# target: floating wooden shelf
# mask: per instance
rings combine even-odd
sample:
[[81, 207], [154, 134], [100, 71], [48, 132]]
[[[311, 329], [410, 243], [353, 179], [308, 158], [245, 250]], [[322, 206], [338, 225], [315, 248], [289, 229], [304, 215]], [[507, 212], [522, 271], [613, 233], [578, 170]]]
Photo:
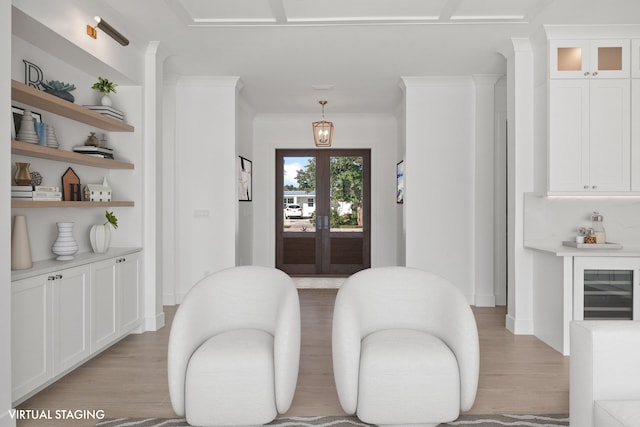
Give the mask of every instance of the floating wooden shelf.
[[79, 201], [44, 201], [20, 200], [12, 199], [11, 204], [11, 208], [84, 208], [107, 207], [132, 207], [135, 205], [133, 201], [123, 201], [101, 202]]
[[13, 154], [23, 155], [33, 157], [64, 162], [77, 164], [108, 169], [134, 169], [134, 164], [132, 163], [109, 159], [101, 158], [79, 153], [46, 147], [35, 144], [28, 143], [12, 140], [11, 145], [11, 149]]
[[62, 116], [108, 131], [119, 132], [134, 132], [134, 127], [126, 123], [110, 118], [88, 109], [39, 90], [14, 80], [12, 80], [12, 99], [19, 102]]

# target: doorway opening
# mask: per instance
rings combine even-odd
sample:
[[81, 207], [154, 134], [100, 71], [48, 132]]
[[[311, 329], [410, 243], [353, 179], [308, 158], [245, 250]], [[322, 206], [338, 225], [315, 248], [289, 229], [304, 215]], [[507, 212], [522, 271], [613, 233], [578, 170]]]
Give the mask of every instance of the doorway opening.
[[276, 150], [276, 267], [292, 275], [349, 275], [370, 266], [370, 150], [323, 149], [319, 150]]

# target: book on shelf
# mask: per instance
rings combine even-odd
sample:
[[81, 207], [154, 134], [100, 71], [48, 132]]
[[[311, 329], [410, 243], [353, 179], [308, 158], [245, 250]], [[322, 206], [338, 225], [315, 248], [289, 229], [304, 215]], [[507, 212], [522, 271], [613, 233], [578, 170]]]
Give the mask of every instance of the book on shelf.
[[92, 155], [92, 156], [105, 158], [114, 159], [113, 149], [105, 147], [89, 146], [82, 145], [80, 146], [74, 146], [72, 151], [79, 153], [87, 155]]
[[63, 194], [59, 191], [34, 191], [33, 194], [33, 199], [52, 198], [57, 198], [61, 199]]
[[60, 197], [41, 197], [39, 198], [34, 198], [31, 200], [36, 201], [62, 201], [62, 198]]
[[35, 191], [55, 192], [59, 192], [60, 191], [60, 187], [56, 186], [36, 186], [32, 189]]
[[99, 105], [84, 105], [84, 107], [90, 110], [106, 116], [120, 121], [124, 121], [124, 113], [112, 107]]
[[11, 197], [14, 198], [27, 199], [31, 199], [33, 196], [33, 192], [31, 191], [12, 191], [11, 193]]
[[30, 192], [34, 190], [34, 187], [30, 185], [14, 185], [16, 186], [11, 186], [11, 191], [14, 192]]

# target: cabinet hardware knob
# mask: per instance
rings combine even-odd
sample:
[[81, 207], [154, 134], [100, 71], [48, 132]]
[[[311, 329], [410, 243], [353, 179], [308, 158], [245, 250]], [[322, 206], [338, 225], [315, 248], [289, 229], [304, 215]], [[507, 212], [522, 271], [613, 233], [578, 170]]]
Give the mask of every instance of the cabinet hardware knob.
[[50, 281], [55, 280], [55, 277], [53, 276], [48, 276], [47, 279], [48, 280]]
[[585, 76], [589, 76], [590, 73], [588, 72], [584, 72], [584, 76], [587, 77]]
[[58, 275], [55, 275], [55, 279], [61, 279], [64, 277], [60, 274], [56, 274]]
[[584, 189], [588, 189], [590, 187], [588, 185], [584, 185]]
[[592, 189], [597, 189], [597, 185], [593, 185], [595, 186], [592, 186]]
[[597, 70], [596, 72], [593, 73], [593, 76], [597, 76], [598, 74]]

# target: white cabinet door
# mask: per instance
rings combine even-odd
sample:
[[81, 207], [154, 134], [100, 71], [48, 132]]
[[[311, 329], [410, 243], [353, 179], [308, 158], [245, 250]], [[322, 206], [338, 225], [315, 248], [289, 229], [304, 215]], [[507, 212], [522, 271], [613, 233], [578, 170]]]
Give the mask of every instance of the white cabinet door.
[[53, 319], [53, 353], [54, 375], [63, 372], [88, 357], [90, 353], [89, 336], [89, 287], [90, 269], [87, 265], [78, 267], [62, 270], [55, 275], [55, 280], [51, 281], [52, 289]]
[[11, 349], [12, 353], [12, 400], [16, 401], [54, 376], [51, 353], [51, 291], [47, 274], [12, 282], [12, 325]]
[[117, 320], [118, 302], [118, 297], [116, 275], [116, 265], [115, 258], [91, 264], [91, 325], [90, 329], [91, 343], [91, 353], [98, 351], [106, 346], [110, 344], [118, 338], [118, 324]]
[[589, 80], [551, 80], [550, 85], [549, 110], [549, 192], [580, 192], [589, 190]]
[[553, 79], [563, 78], [580, 79], [625, 78], [630, 77], [630, 39], [608, 39], [606, 40], [551, 40], [549, 44], [549, 76]]
[[590, 135], [589, 139], [590, 153], [590, 180], [591, 191], [602, 192], [630, 191], [630, 138], [631, 126], [630, 81], [626, 79], [604, 79], [590, 81]]
[[630, 40], [594, 40], [590, 42], [590, 69], [591, 77], [599, 79], [604, 78], [630, 78]]
[[559, 78], [588, 78], [590, 73], [589, 40], [551, 40], [549, 46], [549, 56], [550, 76], [552, 79]]
[[631, 188], [631, 98], [630, 80], [626, 79], [578, 80], [566, 79], [550, 80], [549, 107], [548, 188], [550, 193], [589, 193], [593, 194], [623, 192], [629, 192]]
[[631, 42], [631, 78], [640, 78], [640, 39], [633, 39]]
[[[631, 115], [631, 146], [631, 190], [634, 192], [640, 192], [640, 79], [633, 79], [631, 93], [632, 98]], [[638, 42], [640, 46], [640, 39]]]
[[116, 259], [116, 263], [118, 287], [120, 295], [119, 298], [119, 310], [118, 314], [119, 322], [119, 335], [123, 335], [131, 331], [140, 325], [140, 298], [139, 263], [139, 256], [137, 253], [120, 257]]

